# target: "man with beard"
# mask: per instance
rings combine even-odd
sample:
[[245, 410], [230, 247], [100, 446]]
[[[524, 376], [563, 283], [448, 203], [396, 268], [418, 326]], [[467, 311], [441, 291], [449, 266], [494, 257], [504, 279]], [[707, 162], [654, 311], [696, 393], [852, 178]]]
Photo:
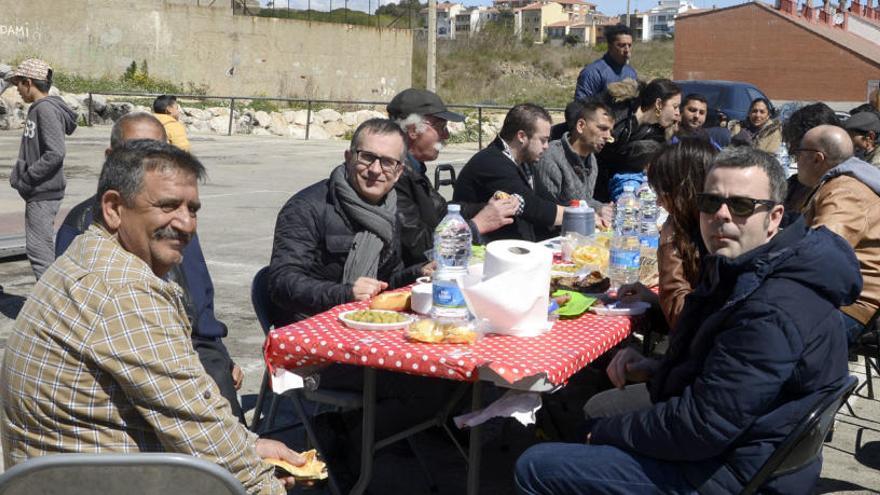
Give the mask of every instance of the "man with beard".
[[196, 231], [199, 202], [198, 181], [205, 176], [204, 166], [191, 155], [170, 145], [150, 140], [129, 141], [107, 157], [99, 177], [95, 221], [41, 277], [21, 311], [6, 346], [0, 378], [0, 397], [3, 405], [2, 444], [6, 469], [29, 458], [58, 453], [172, 452], [196, 456], [227, 468], [250, 493], [283, 495], [286, 491], [274, 474], [274, 468], [260, 458], [282, 458], [300, 466], [305, 460], [278, 441], [256, 438], [233, 414], [229, 404], [202, 366], [190, 342], [191, 328], [185, 312], [181, 287], [162, 279], [173, 266], [181, 262], [183, 250]]
[[[396, 95], [387, 106], [388, 116], [399, 125], [406, 135], [407, 156], [402, 173], [395, 185], [397, 196], [398, 218], [400, 222], [403, 260], [406, 265], [426, 262], [433, 245], [434, 230], [447, 213], [447, 202], [430, 183], [425, 163], [436, 160], [444, 142], [449, 138], [447, 121], [460, 122], [464, 120], [464, 116], [448, 110], [440, 97], [431, 91], [410, 88]], [[479, 241], [481, 235], [498, 229], [513, 222], [512, 218], [518, 206], [515, 199], [492, 199], [487, 203], [463, 204], [461, 214], [469, 222], [475, 243]]]
[[726, 146], [730, 143], [730, 131], [723, 127], [712, 127], [708, 128], [704, 127], [707, 118], [708, 110], [707, 98], [699, 93], [691, 93], [684, 98], [681, 105], [681, 119], [677, 136], [684, 137], [696, 137], [708, 141], [719, 150]]
[[488, 202], [499, 191], [517, 198], [519, 206], [514, 223], [486, 235], [484, 240], [510, 239], [539, 240], [535, 227], [546, 229], [561, 225], [564, 207], [538, 196], [533, 189], [532, 164], [538, 161], [548, 147], [551, 123], [551, 117], [545, 109], [535, 104], [525, 103], [514, 106], [507, 114], [501, 130], [495, 140], [472, 157], [460, 172], [452, 201], [477, 203]]
[[596, 210], [598, 224], [610, 226], [614, 208], [593, 199], [593, 195], [598, 169], [595, 154], [598, 154], [610, 139], [613, 122], [610, 109], [604, 104], [596, 102], [588, 102], [581, 105], [582, 109], [571, 131], [565, 133], [560, 140], [550, 142], [547, 150], [535, 166], [535, 191], [539, 196], [556, 204], [567, 205], [573, 200], [583, 200]]

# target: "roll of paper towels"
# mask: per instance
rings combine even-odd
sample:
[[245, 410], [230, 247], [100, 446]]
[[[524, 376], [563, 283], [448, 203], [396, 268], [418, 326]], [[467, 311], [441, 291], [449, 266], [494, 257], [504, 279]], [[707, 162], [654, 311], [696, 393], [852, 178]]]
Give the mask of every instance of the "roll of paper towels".
[[547, 287], [549, 291], [550, 272], [552, 264], [552, 251], [537, 243], [519, 240], [500, 240], [487, 244], [483, 272], [483, 279], [486, 280], [503, 273], [513, 270], [523, 271], [536, 269], [540, 271], [546, 270]]
[[548, 319], [550, 273], [552, 262], [552, 252], [542, 245], [526, 241], [514, 240], [494, 241], [487, 246], [482, 280], [471, 280], [463, 285], [463, 293], [471, 310], [478, 319], [487, 321], [491, 332], [521, 336], [532, 336], [541, 334], [552, 326]]

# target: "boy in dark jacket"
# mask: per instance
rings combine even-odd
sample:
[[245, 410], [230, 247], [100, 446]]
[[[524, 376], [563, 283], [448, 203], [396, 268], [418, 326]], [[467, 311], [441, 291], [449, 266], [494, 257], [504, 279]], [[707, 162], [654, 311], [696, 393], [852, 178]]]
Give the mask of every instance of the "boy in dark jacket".
[[[715, 160], [698, 201], [702, 237], [711, 254], [704, 259], [701, 284], [689, 295], [666, 356], [660, 361], [644, 358], [631, 348], [620, 351], [607, 367], [610, 380], [620, 388], [627, 382], [647, 382], [593, 396], [585, 408], [592, 423], [586, 444], [538, 444], [520, 457], [516, 470], [516, 484], [521, 494], [638, 493], [738, 493], [813, 404], [842, 385], [848, 373], [846, 339], [838, 306], [853, 302], [863, 288], [858, 263], [846, 241], [825, 228], [810, 230], [801, 216], [789, 215], [784, 221], [785, 173], [770, 154], [746, 147], [723, 151]], [[799, 470], [770, 480], [764, 488], [773, 493], [810, 493], [822, 468], [820, 459]]]
[[40, 278], [42, 274], [54, 260], [53, 235], [54, 220], [64, 196], [66, 183], [63, 172], [63, 164], [65, 153], [65, 135], [71, 135], [76, 128], [76, 114], [68, 108], [60, 97], [47, 95], [52, 83], [52, 69], [44, 61], [37, 59], [27, 59], [6, 77], [16, 87], [25, 103], [30, 103], [20, 148], [19, 156], [10, 174], [10, 184], [26, 202], [25, 224], [26, 238], [26, 252], [36, 278]]

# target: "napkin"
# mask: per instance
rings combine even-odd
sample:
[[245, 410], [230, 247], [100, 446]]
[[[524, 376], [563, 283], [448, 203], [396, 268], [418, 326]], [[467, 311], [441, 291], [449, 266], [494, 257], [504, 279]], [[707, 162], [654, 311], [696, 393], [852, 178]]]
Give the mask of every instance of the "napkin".
[[459, 429], [465, 427], [473, 427], [481, 424], [494, 417], [512, 417], [525, 426], [535, 423], [536, 413], [542, 406], [541, 394], [536, 392], [519, 391], [510, 389], [503, 396], [483, 409], [452, 418]]
[[505, 240], [490, 243], [486, 249], [486, 257], [481, 276], [471, 273], [463, 277], [459, 282], [469, 309], [476, 319], [485, 323], [489, 332], [519, 336], [536, 336], [552, 328], [552, 322], [548, 321], [550, 270], [552, 263], [552, 251], [538, 244], [525, 241]]

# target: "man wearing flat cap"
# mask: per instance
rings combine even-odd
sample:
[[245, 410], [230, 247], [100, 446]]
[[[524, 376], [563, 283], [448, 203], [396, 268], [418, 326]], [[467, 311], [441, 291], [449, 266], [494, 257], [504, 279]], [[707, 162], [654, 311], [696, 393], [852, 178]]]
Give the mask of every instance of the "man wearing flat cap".
[[[411, 88], [398, 93], [387, 106], [388, 116], [399, 125], [406, 136], [407, 153], [404, 170], [396, 185], [398, 217], [400, 223], [404, 265], [408, 266], [426, 262], [433, 245], [433, 234], [436, 227], [446, 214], [447, 210], [446, 200], [433, 188], [427, 174], [426, 162], [436, 160], [444, 143], [449, 137], [447, 122], [464, 122], [464, 115], [449, 111], [438, 95], [426, 90]], [[492, 200], [488, 203], [467, 203], [462, 205], [462, 214], [469, 222], [475, 241], [479, 243], [480, 235], [496, 230], [512, 222], [519, 203], [514, 199]]]
[[25, 217], [26, 253], [37, 280], [55, 259], [53, 242], [54, 220], [64, 196], [66, 183], [63, 171], [65, 152], [65, 135], [71, 135], [76, 128], [77, 115], [57, 96], [49, 96], [53, 75], [52, 68], [44, 61], [32, 58], [25, 60], [4, 78], [15, 86], [24, 102], [30, 104], [21, 141], [20, 151], [9, 177], [10, 184], [26, 202]]
[[865, 111], [853, 115], [844, 125], [852, 140], [856, 150], [856, 154], [861, 156], [865, 161], [880, 169], [880, 146], [878, 146], [877, 140], [880, 135], [880, 118], [874, 111]]

